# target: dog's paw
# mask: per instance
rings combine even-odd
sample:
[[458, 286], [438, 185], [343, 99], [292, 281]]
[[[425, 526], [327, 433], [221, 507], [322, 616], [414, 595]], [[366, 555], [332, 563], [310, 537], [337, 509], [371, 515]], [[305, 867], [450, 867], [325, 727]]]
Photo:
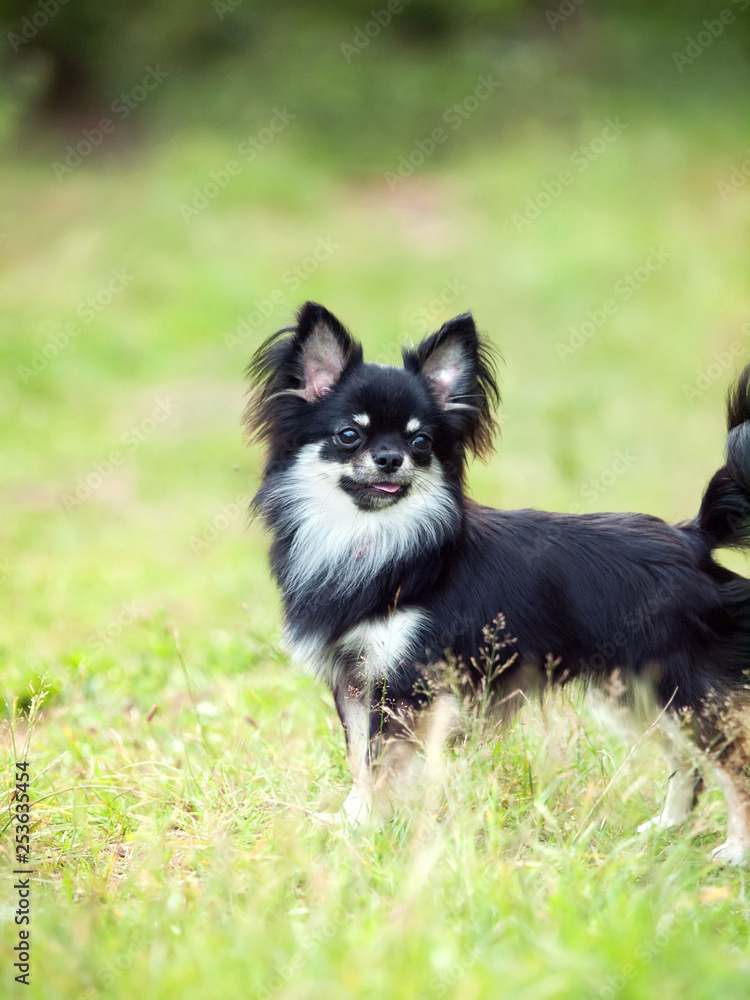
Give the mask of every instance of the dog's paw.
[[709, 856], [709, 860], [725, 866], [737, 866], [746, 865], [750, 859], [750, 846], [736, 841], [729, 840], [713, 850]]
[[349, 795], [338, 812], [334, 813], [314, 813], [312, 818], [318, 825], [347, 832], [353, 832], [368, 822], [371, 817], [371, 808], [368, 802], [353, 790]]
[[655, 827], [663, 826], [661, 816], [657, 816], [640, 824], [637, 828], [637, 833], [643, 833]]
[[319, 826], [334, 830], [338, 829], [345, 830], [347, 824], [346, 817], [343, 810], [335, 813], [316, 812], [312, 813], [311, 817], [314, 823]]
[[643, 833], [654, 828], [660, 828], [664, 829], [672, 827], [679, 824], [682, 820], [672, 819], [660, 814], [640, 824], [637, 829], [637, 833]]

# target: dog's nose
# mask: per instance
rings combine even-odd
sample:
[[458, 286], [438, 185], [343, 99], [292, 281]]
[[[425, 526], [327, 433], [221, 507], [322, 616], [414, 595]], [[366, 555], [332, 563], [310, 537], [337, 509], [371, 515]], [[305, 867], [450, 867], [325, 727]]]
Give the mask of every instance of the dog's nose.
[[386, 473], [390, 473], [395, 471], [402, 465], [403, 457], [402, 453], [392, 450], [384, 450], [373, 455], [373, 460], [376, 465]]

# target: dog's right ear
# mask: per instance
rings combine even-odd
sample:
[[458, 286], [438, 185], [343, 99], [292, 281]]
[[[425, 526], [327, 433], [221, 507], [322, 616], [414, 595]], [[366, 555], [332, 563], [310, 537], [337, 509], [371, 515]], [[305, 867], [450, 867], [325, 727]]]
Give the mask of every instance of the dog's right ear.
[[280, 330], [261, 345], [247, 369], [251, 392], [244, 416], [244, 422], [252, 439], [270, 437], [275, 419], [284, 407], [284, 401], [291, 397], [313, 405], [331, 391], [346, 370], [362, 362], [362, 349], [333, 314], [317, 303], [307, 301], [298, 313], [296, 325]]
[[307, 301], [298, 314], [296, 332], [291, 345], [295, 355], [296, 369], [295, 374], [299, 382], [298, 391], [308, 403], [316, 402], [333, 388], [348, 367], [362, 360], [362, 347], [355, 342], [346, 329], [329, 311], [317, 303]]

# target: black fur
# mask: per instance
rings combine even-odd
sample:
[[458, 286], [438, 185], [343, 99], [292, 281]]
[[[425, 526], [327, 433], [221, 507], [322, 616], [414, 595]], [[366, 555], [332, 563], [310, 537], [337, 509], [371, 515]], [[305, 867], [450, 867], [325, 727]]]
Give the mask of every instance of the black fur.
[[[264, 480], [255, 502], [273, 532], [272, 567], [284, 595], [287, 635], [294, 644], [310, 638], [329, 650], [355, 625], [416, 607], [425, 613], [418, 628], [384, 679], [387, 703], [418, 703], [424, 668], [452, 653], [469, 683], [481, 683], [486, 627], [502, 614], [512, 662], [492, 683], [499, 700], [535, 681], [608, 678], [615, 670], [652, 681], [661, 704], [706, 718], [706, 705], [743, 688], [750, 663], [750, 582], [717, 564], [711, 553], [716, 547], [750, 545], [750, 365], [730, 394], [727, 463], [711, 478], [696, 520], [675, 526], [641, 514], [565, 514], [528, 510], [499, 511], [467, 500], [463, 487], [466, 455], [487, 455], [495, 428], [493, 412], [499, 396], [488, 345], [479, 338], [469, 314], [456, 318], [413, 350], [404, 350], [404, 369], [364, 364], [361, 348], [326, 310], [308, 302], [300, 312], [297, 325], [275, 335], [259, 351], [249, 369], [253, 388], [248, 414], [249, 426], [269, 447]], [[294, 505], [307, 499], [279, 489], [304, 446], [321, 444], [320, 461], [335, 469], [346, 460], [333, 440], [338, 427], [362, 410], [372, 421], [362, 446], [375, 450], [385, 442], [410, 454], [403, 426], [413, 416], [428, 433], [447, 489], [442, 519], [433, 536], [416, 531], [438, 516], [430, 500], [406, 550], [343, 594], [323, 571], [311, 575], [302, 589], [292, 587], [299, 560], [318, 558], [316, 553], [295, 553]], [[332, 330], [331, 354], [341, 348], [335, 383], [311, 401], [304, 397], [303, 355], [316, 323]], [[356, 660], [343, 651], [329, 679], [339, 705], [347, 685], [361, 685]], [[434, 376], [452, 375], [457, 365], [460, 373], [447, 389]]]
[[750, 544], [750, 365], [745, 368], [737, 382], [728, 395], [726, 464], [715, 473], [706, 489], [697, 520], [698, 526], [710, 542], [712, 548], [722, 546], [740, 548]]

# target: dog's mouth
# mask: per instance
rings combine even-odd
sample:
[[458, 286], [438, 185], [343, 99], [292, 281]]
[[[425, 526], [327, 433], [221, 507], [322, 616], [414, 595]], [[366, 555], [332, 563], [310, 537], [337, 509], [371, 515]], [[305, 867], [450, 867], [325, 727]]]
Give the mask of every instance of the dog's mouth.
[[399, 500], [407, 493], [411, 484], [385, 480], [374, 482], [359, 481], [347, 476], [342, 478], [340, 484], [343, 490], [351, 496], [359, 506], [367, 508], [376, 508], [390, 505]]
[[386, 482], [367, 484], [371, 489], [392, 494], [404, 489], [404, 484]]

